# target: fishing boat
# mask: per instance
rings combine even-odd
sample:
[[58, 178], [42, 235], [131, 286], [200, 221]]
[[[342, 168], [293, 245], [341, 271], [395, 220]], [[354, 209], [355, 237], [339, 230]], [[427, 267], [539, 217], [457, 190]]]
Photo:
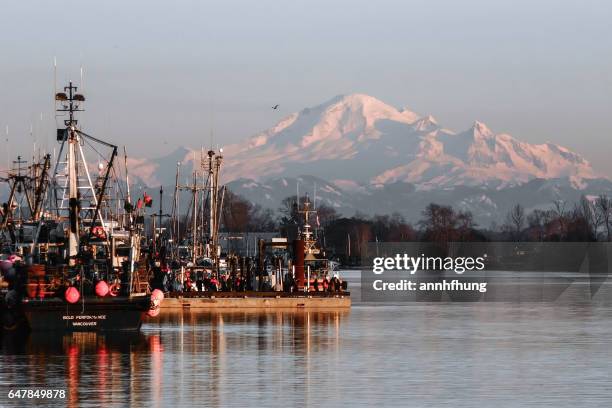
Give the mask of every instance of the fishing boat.
[[[156, 255], [149, 266], [153, 288], [166, 292], [167, 297], [162, 308], [188, 307], [193, 308], [248, 307], [350, 307], [350, 294], [331, 261], [327, 257], [311, 226], [317, 212], [307, 195], [304, 199], [298, 196], [295, 205], [296, 225], [300, 228], [292, 238], [278, 236], [270, 239], [258, 239], [256, 256], [242, 253], [223, 252], [220, 242], [219, 228], [222, 224], [223, 204], [226, 191], [219, 181], [223, 159], [222, 150], [216, 151], [211, 148], [206, 152], [202, 150], [199, 169], [194, 167], [189, 184], [180, 184], [180, 162], [177, 166], [171, 214], [165, 215], [162, 206], [163, 189], [160, 189], [160, 206], [158, 215], [154, 216], [154, 226], [151, 241]], [[179, 201], [181, 191], [189, 193], [187, 213], [181, 215]], [[171, 219], [164, 223], [165, 216]]]
[[[3, 330], [28, 329], [34, 331], [114, 331], [138, 330], [145, 315], [156, 316], [164, 293], [160, 291], [149, 293], [147, 284], [142, 285], [136, 273], [144, 227], [141, 205], [132, 205], [129, 192], [129, 181], [121, 179], [117, 162], [118, 150], [117, 146], [85, 133], [78, 122], [75, 114], [83, 110], [84, 97], [71, 82], [55, 95], [57, 115], [64, 117], [64, 126], [57, 130], [58, 153], [51, 172], [52, 157], [47, 153], [40, 163], [33, 164], [26, 175], [22, 168], [23, 163], [19, 157], [17, 170], [9, 173], [7, 180], [11, 191], [8, 202], [3, 205], [0, 226], [3, 254], [0, 264], [4, 284], [0, 303]], [[97, 161], [97, 167], [91, 165], [93, 155]]]

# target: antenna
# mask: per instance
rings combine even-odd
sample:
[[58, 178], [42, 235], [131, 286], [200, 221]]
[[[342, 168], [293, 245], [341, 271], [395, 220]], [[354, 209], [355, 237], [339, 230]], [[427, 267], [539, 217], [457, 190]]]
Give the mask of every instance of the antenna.
[[9, 143], [9, 127], [10, 126], [6, 125], [6, 142], [7, 160], [7, 171], [10, 171], [10, 162]]
[[126, 147], [124, 144], [123, 148], [124, 152], [124, 161], [126, 176], [126, 181], [127, 197], [127, 201], [130, 205], [131, 203], [131, 199], [130, 186], [128, 170], [128, 160]]
[[84, 80], [84, 72], [82, 64], [81, 63], [80, 72], [80, 83], [81, 93], [84, 93], [84, 84], [83, 86]]
[[43, 130], [44, 126], [43, 125], [43, 112], [40, 112], [40, 121], [37, 126], [37, 133], [43, 133], [46, 135], [44, 139], [44, 150], [47, 151], [48, 151], [48, 143], [49, 145], [48, 135]]
[[213, 148], [214, 140], [214, 135], [213, 131], [214, 127], [214, 100], [211, 96], [210, 107], [210, 150], [214, 149]]
[[33, 141], [33, 157], [36, 157], [36, 139], [34, 135], [33, 129], [33, 125], [31, 122], [30, 127], [30, 135]]
[[57, 84], [56, 86], [57, 80], [57, 59], [54, 55], [54, 63], [53, 61], [54, 67], [54, 86], [53, 93], [55, 96], [55, 93], [57, 89]]
[[297, 207], [299, 211], [300, 204], [299, 187], [299, 179], [297, 179], [296, 181], [296, 185], [297, 203]]
[[316, 209], [316, 203], [317, 197], [316, 193], [317, 187], [316, 181], [314, 182], [314, 186], [313, 205], [313, 209], [317, 210]]
[[[57, 90], [57, 60], [56, 56], [54, 56], [53, 61], [54, 68], [53, 77], [53, 93], [52, 91], [53, 99], [53, 108], [52, 112], [56, 112], [57, 106], [57, 101], [55, 97]], [[54, 113], [56, 127], [58, 127], [57, 120], [57, 113]], [[42, 112], [41, 114], [41, 121], [42, 119]]]

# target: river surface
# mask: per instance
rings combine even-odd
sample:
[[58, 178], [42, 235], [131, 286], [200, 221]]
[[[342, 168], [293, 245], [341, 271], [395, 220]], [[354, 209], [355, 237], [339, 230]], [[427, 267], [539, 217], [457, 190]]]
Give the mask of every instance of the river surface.
[[[587, 302], [521, 303], [431, 303], [373, 304], [359, 302], [359, 280], [357, 274], [349, 274], [354, 295], [354, 306], [348, 311], [310, 312], [275, 311], [266, 313], [239, 311], [223, 313], [163, 313], [158, 320], [145, 322], [139, 335], [115, 336], [81, 333], [62, 336], [31, 336], [25, 339], [2, 338], [0, 360], [0, 406], [148, 407], [219, 406], [291, 407], [296, 406], [503, 407], [612, 407], [612, 306]], [[61, 400], [8, 400], [9, 389], [65, 389], [67, 398]]]

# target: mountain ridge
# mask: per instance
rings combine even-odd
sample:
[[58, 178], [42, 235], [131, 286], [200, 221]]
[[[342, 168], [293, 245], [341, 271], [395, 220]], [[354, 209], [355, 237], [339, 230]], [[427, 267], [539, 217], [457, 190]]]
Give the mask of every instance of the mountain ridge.
[[402, 182], [396, 182], [378, 186], [368, 185], [358, 189], [347, 190], [336, 184], [317, 177], [304, 175], [296, 177], [281, 177], [258, 181], [250, 179], [239, 179], [228, 183], [228, 188], [233, 192], [265, 208], [278, 209], [284, 198], [296, 195], [297, 190], [303, 195], [307, 194], [319, 205], [324, 204], [333, 208], [342, 216], [351, 216], [357, 213], [369, 215], [399, 213], [409, 222], [416, 223], [422, 217], [422, 212], [429, 203], [452, 206], [460, 210], [471, 212], [477, 224], [487, 228], [493, 223], [502, 224], [508, 212], [515, 204], [521, 204], [528, 213], [536, 209], [546, 210], [551, 208], [556, 201], [561, 200], [570, 205], [578, 202], [582, 196], [595, 197], [602, 193], [612, 197], [612, 182], [604, 179], [596, 179], [585, 182], [582, 189], [577, 189], [567, 178], [553, 179], [534, 179], [522, 184], [501, 189], [484, 186], [475, 186], [461, 185], [446, 189], [420, 190], [413, 184]]
[[[343, 184], [379, 186], [397, 182], [412, 183], [419, 190], [443, 189], [459, 185], [484, 186], [500, 189], [522, 184], [537, 178], [549, 179], [566, 178], [578, 189], [589, 179], [605, 178], [594, 170], [586, 159], [564, 147], [551, 143], [533, 144], [521, 141], [506, 133], [495, 133], [482, 121], [475, 121], [469, 129], [458, 132], [445, 128], [431, 115], [420, 115], [408, 109], [398, 109], [372, 96], [357, 93], [346, 95], [339, 95], [321, 104], [285, 116], [273, 126], [243, 141], [225, 146], [223, 176], [224, 182], [245, 178], [260, 180], [282, 176], [293, 177], [309, 174]], [[176, 162], [181, 161], [183, 169], [192, 171], [194, 160], [199, 160], [200, 151], [184, 148], [158, 160], [132, 159], [130, 172], [146, 184], [164, 183], [174, 179]]]

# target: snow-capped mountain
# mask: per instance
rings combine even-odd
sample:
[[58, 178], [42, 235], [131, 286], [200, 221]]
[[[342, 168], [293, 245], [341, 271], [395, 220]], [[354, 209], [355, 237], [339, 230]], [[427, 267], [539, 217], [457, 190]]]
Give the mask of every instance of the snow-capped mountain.
[[415, 159], [405, 164], [387, 170], [372, 180], [374, 184], [384, 184], [397, 181], [416, 183], [423, 189], [444, 188], [459, 185], [505, 187], [521, 184], [536, 178], [548, 179], [555, 178], [569, 178], [577, 187], [587, 179], [599, 178], [587, 161], [579, 155], [563, 147], [550, 143], [535, 145], [520, 141], [507, 134], [495, 134], [483, 123], [476, 121], [471, 128], [458, 135], [431, 125], [420, 137], [419, 149]]
[[[455, 132], [443, 127], [431, 115], [421, 116], [407, 109], [398, 109], [368, 95], [354, 94], [334, 98], [326, 103], [291, 114], [272, 127], [242, 142], [224, 147], [223, 180], [232, 191], [267, 208], [277, 209], [284, 198], [294, 195], [298, 186], [301, 192], [313, 195], [316, 184], [317, 202], [331, 206], [345, 216], [360, 212], [368, 214], [389, 214], [397, 211], [412, 221], [418, 220], [424, 207], [431, 202], [449, 205], [472, 212], [479, 223], [486, 226], [492, 221], [500, 222], [512, 204], [520, 203], [528, 209], [547, 208], [556, 200], [577, 201], [581, 195], [612, 194], [612, 183], [594, 171], [588, 162], [578, 154], [552, 143], [532, 144], [520, 141], [507, 134], [494, 132], [477, 120], [469, 130]], [[156, 187], [162, 184], [169, 192], [173, 188], [177, 166], [180, 162], [180, 182], [189, 183], [194, 162], [199, 168], [201, 151], [184, 148], [180, 148], [166, 156], [155, 160], [131, 158], [129, 175], [143, 186]]]
[[585, 180], [599, 177], [585, 159], [563, 147], [550, 143], [535, 145], [520, 141], [507, 134], [496, 134], [483, 123], [476, 121], [470, 129], [457, 133], [443, 127], [431, 116], [421, 116], [407, 109], [398, 109], [368, 95], [353, 94], [346, 96], [338, 96], [325, 103], [288, 116], [272, 128], [258, 134], [246, 141], [227, 147], [225, 174], [229, 180], [247, 176], [251, 178], [263, 179], [270, 176], [310, 174], [346, 183], [353, 182], [380, 185], [399, 181], [413, 183], [420, 189], [446, 188], [458, 185], [504, 187], [521, 184], [536, 178], [570, 178], [577, 186]]
[[[533, 179], [567, 178], [578, 188], [587, 180], [600, 177], [585, 159], [563, 147], [551, 143], [533, 144], [522, 142], [505, 133], [496, 134], [481, 122], [476, 122], [469, 130], [457, 133], [443, 127], [431, 116], [421, 116], [407, 109], [398, 109], [364, 93], [345, 96], [338, 96], [320, 105], [289, 115], [272, 127], [242, 142], [225, 147], [224, 182], [245, 178], [263, 181], [271, 177], [294, 177], [307, 174], [333, 181], [345, 189], [399, 182], [413, 183], [419, 191], [460, 185], [502, 188], [521, 184]], [[177, 160], [190, 169], [194, 159], [199, 161], [200, 153], [182, 149], [159, 161], [133, 159], [131, 172], [147, 184], [172, 183]]]

